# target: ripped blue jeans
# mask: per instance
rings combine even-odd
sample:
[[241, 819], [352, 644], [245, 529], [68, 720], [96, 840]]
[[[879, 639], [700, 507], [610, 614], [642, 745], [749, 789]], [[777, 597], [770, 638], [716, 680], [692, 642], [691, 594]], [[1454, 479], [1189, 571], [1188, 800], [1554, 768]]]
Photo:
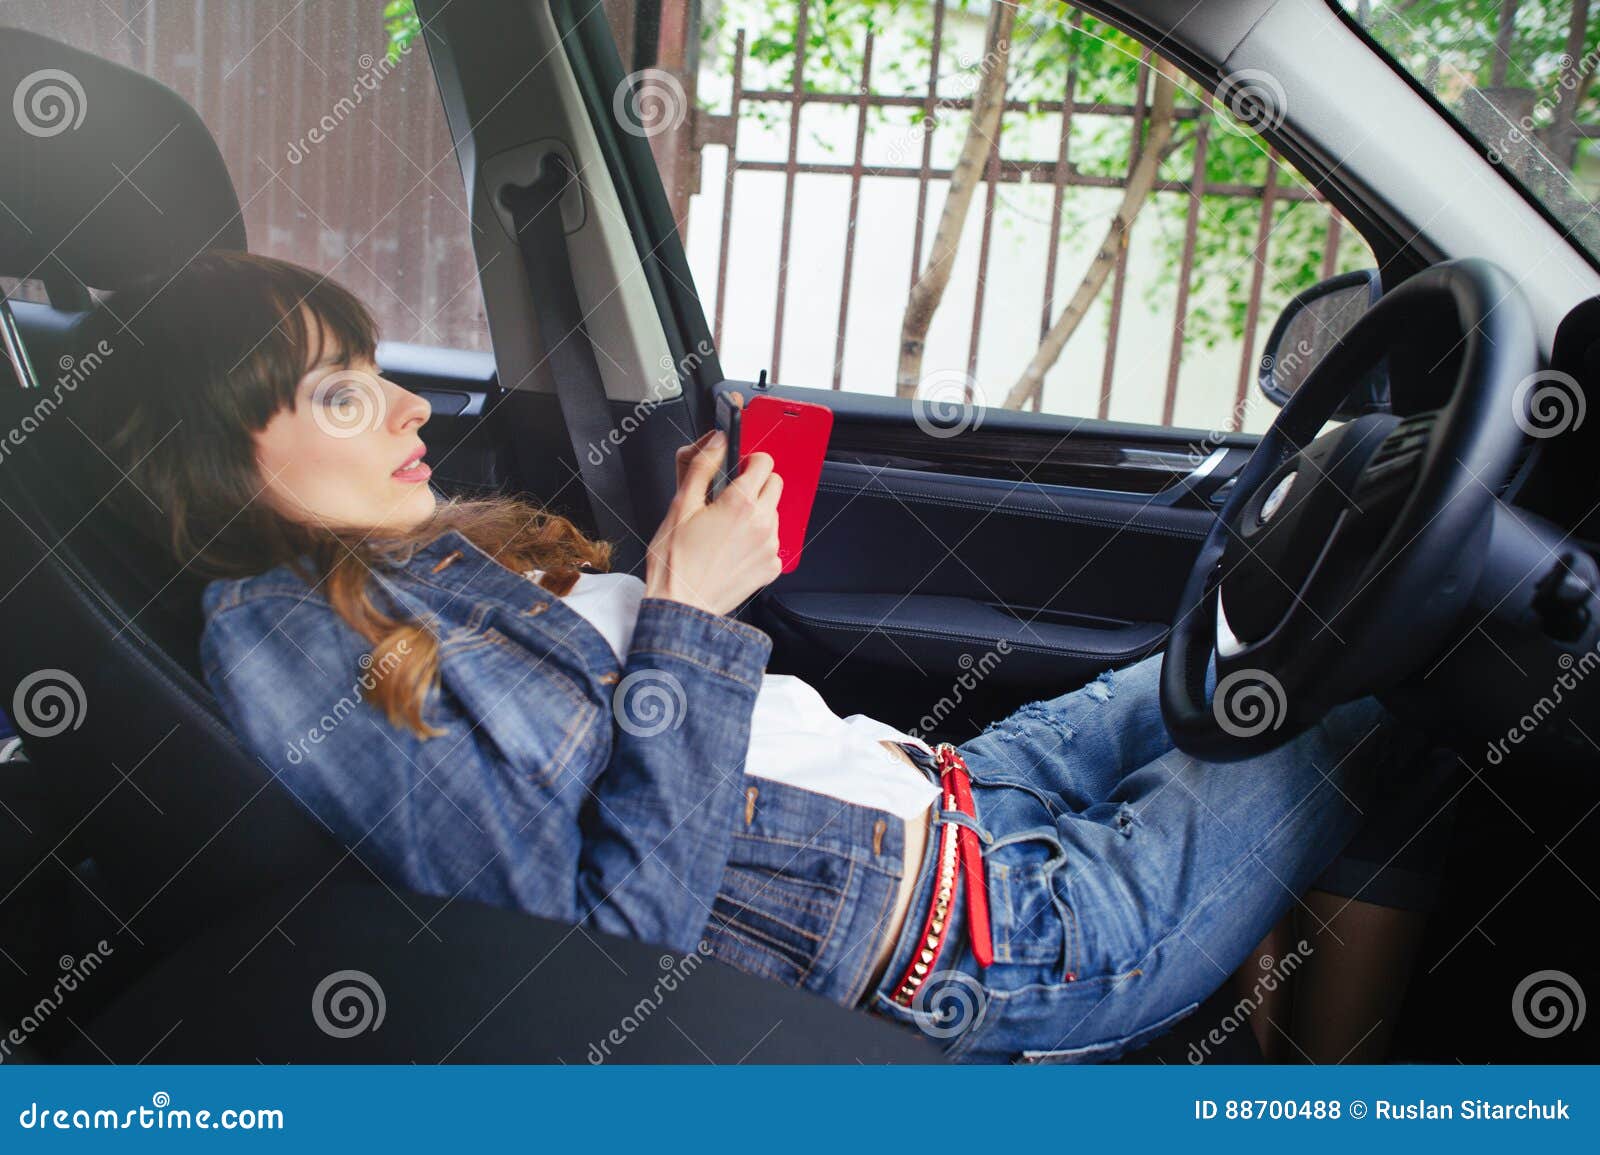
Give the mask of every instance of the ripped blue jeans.
[[916, 950], [933, 883], [933, 854], [922, 861], [913, 907], [881, 984], [864, 1005], [938, 1039], [950, 1057], [970, 1061], [1077, 1062], [1110, 1060], [1166, 1031], [1221, 985], [1358, 831], [1379, 774], [1406, 774], [1426, 748], [1421, 736], [1401, 726], [1372, 698], [1334, 709], [1322, 723], [1269, 754], [1233, 764], [1200, 763], [1175, 749], [1160, 717], [1157, 689], [1161, 658], [1153, 657], [1056, 698], [1029, 704], [959, 748], [970, 769], [987, 874], [995, 964], [980, 969], [967, 944], [964, 897], [953, 919], [954, 936], [910, 1010], [891, 1003], [890, 990]]

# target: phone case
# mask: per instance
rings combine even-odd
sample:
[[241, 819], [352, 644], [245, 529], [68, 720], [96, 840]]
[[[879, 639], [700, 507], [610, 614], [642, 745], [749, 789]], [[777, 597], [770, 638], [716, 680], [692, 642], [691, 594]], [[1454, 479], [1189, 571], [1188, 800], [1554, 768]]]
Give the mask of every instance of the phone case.
[[783, 478], [783, 487], [778, 503], [781, 572], [792, 572], [799, 562], [833, 423], [833, 412], [823, 405], [766, 395], [753, 398], [744, 407], [739, 436], [739, 463], [758, 450], [772, 455], [775, 472]]
[[740, 441], [743, 397], [737, 390], [717, 394], [715, 409], [715, 424], [727, 437], [723, 464], [719, 467], [708, 488], [707, 501], [714, 500], [734, 477], [741, 466]]

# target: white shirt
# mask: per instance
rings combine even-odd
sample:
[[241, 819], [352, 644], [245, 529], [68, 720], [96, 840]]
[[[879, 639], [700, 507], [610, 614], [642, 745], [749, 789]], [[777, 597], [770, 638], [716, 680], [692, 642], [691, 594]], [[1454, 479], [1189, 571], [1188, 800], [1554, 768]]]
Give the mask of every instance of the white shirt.
[[[927, 812], [940, 790], [904, 759], [880, 744], [880, 740], [913, 743], [927, 750], [927, 743], [859, 713], [842, 718], [833, 712], [815, 689], [797, 676], [764, 674], [753, 709], [745, 773], [887, 812], [907, 820]], [[642, 579], [623, 573], [580, 573], [572, 590], [562, 600], [599, 630], [622, 662], [628, 652], [644, 590]], [[542, 571], [532, 570], [527, 572], [536, 578]]]

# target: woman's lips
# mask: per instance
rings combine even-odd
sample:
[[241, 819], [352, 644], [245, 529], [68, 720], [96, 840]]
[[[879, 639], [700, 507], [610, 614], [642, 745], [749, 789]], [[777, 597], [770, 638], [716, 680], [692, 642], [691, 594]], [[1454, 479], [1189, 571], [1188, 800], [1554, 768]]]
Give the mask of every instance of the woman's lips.
[[417, 456], [400, 468], [393, 471], [391, 476], [400, 481], [410, 483], [426, 482], [431, 476], [431, 469], [423, 459], [423, 455], [420, 451]]

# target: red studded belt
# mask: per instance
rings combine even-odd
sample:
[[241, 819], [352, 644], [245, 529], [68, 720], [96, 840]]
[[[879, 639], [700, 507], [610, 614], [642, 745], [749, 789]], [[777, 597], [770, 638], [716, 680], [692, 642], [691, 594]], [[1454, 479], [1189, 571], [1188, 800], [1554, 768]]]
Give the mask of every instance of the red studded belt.
[[[949, 913], [963, 882], [966, 890], [968, 933], [975, 959], [983, 968], [992, 965], [993, 953], [983, 858], [978, 836], [970, 826], [948, 821], [941, 823], [932, 900], [925, 916], [917, 949], [895, 985], [892, 1001], [908, 1008], [928, 976], [934, 972], [944, 944]], [[942, 808], [976, 818], [967, 765], [954, 746], [941, 742], [932, 749], [941, 778]]]

